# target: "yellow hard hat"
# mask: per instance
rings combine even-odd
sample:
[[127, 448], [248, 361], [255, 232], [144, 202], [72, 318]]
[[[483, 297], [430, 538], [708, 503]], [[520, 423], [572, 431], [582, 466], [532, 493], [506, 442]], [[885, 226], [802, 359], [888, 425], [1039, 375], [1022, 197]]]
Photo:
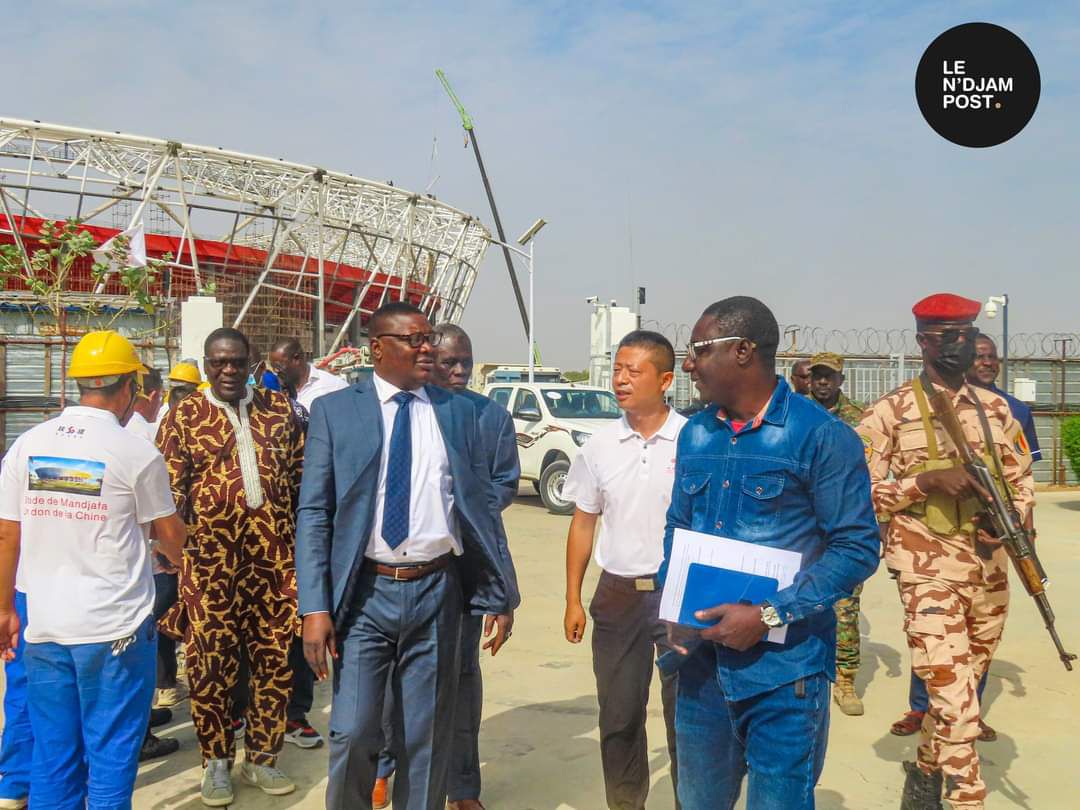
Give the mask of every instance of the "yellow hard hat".
[[197, 367], [189, 363], [180, 362], [173, 367], [168, 378], [170, 381], [199, 385], [202, 381], [201, 375]]
[[197, 390], [202, 391], [206, 390], [206, 389], [210, 388], [209, 382], [202, 382], [198, 384]]
[[71, 362], [68, 369], [68, 377], [79, 380], [86, 380], [81, 385], [92, 388], [102, 388], [114, 384], [119, 377], [126, 374], [135, 373], [140, 377], [148, 370], [139, 358], [132, 344], [124, 337], [117, 332], [111, 330], [86, 333], [73, 350]]

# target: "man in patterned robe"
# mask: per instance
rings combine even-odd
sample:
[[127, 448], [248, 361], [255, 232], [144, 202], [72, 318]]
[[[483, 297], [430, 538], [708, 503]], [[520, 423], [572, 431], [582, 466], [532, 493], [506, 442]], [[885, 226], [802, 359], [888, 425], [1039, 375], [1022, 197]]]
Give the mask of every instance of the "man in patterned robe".
[[160, 440], [180, 512], [189, 518], [189, 537], [181, 570], [179, 609], [162, 621], [184, 637], [193, 719], [205, 767], [202, 789], [203, 804], [222, 807], [233, 801], [230, 771], [235, 749], [231, 719], [231, 693], [237, 679], [242, 644], [250, 663], [251, 698], [246, 717], [244, 780], [275, 796], [293, 791], [295, 785], [274, 766], [283, 742], [291, 680], [288, 651], [298, 627], [294, 555], [295, 510], [302, 469], [303, 435], [285, 395], [247, 386], [249, 347], [246, 337], [234, 329], [218, 329], [206, 339], [204, 363], [210, 387], [178, 406]]

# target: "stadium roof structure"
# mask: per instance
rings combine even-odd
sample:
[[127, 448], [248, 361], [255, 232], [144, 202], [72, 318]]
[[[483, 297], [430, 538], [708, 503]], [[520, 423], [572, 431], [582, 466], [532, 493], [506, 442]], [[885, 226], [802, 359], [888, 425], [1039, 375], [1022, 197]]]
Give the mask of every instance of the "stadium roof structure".
[[[142, 225], [149, 257], [171, 257], [161, 293], [174, 301], [207, 288], [213, 282], [229, 322], [255, 336], [314, 335], [312, 349], [319, 355], [332, 351], [383, 302], [407, 299], [421, 307], [436, 322], [459, 322], [491, 236], [477, 218], [424, 194], [322, 168], [216, 148], [113, 132], [95, 131], [22, 120], [0, 119], [0, 240], [30, 248], [44, 221], [74, 218], [100, 242]], [[86, 266], [81, 293], [104, 297], [121, 292], [116, 280], [93, 286]], [[18, 296], [18, 291], [7, 290], [2, 297]]]

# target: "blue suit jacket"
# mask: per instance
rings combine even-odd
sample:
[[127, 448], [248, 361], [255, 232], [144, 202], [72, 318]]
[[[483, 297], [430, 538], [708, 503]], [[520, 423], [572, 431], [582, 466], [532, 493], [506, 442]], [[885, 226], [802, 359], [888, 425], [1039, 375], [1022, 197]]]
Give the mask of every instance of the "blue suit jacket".
[[[304, 468], [297, 518], [296, 565], [300, 614], [329, 611], [340, 630], [348, 610], [373, 524], [383, 439], [382, 417], [373, 382], [366, 381], [316, 399], [313, 404], [305, 451]], [[516, 606], [516, 592], [508, 553], [504, 556], [492, 507], [494, 494], [489, 465], [480, 436], [477, 409], [472, 401], [432, 386], [426, 386], [446, 447], [453, 483], [454, 506], [464, 553], [458, 561], [467, 612], [478, 614], [502, 614]]]

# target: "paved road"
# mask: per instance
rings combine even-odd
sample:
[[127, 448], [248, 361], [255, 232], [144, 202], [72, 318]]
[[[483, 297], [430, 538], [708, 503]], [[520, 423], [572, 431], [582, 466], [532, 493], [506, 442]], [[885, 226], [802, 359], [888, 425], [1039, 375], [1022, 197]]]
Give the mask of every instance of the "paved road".
[[[486, 697], [482, 735], [484, 801], [491, 810], [597, 810], [604, 807], [599, 761], [594, 685], [587, 643], [574, 646], [562, 639], [563, 549], [568, 519], [548, 515], [527, 489], [505, 515], [525, 600], [512, 642], [497, 658], [484, 661]], [[1075, 807], [1080, 790], [1080, 769], [1075, 765], [1076, 725], [1080, 718], [1080, 670], [1067, 674], [1054, 655], [1033, 606], [1024, 595], [1014, 595], [1013, 612], [989, 681], [987, 719], [999, 730], [999, 741], [980, 745], [991, 810], [1018, 807], [1034, 810]], [[858, 681], [868, 712], [860, 719], [833, 713], [828, 759], [817, 795], [819, 809], [866, 810], [897, 807], [902, 779], [899, 762], [913, 756], [914, 739], [890, 736], [887, 725], [905, 708], [908, 658], [901, 631], [899, 603], [892, 581], [881, 571], [868, 583], [863, 599], [864, 666]], [[1052, 593], [1062, 635], [1075, 652], [1080, 646], [1080, 491], [1040, 494], [1037, 518], [1044, 562], [1057, 584]], [[135, 808], [198, 808], [198, 755], [185, 703], [165, 733], [181, 740], [182, 751], [170, 758], [140, 768]], [[280, 766], [298, 781], [298, 792], [282, 798], [266, 797], [237, 780], [237, 808], [319, 808], [325, 787], [326, 750], [302, 751], [288, 745]], [[656, 691], [649, 723], [654, 785], [649, 808], [670, 810], [673, 806]], [[325, 733], [329, 710], [329, 688], [320, 684], [312, 722]], [[597, 573], [590, 570], [589, 590]]]

